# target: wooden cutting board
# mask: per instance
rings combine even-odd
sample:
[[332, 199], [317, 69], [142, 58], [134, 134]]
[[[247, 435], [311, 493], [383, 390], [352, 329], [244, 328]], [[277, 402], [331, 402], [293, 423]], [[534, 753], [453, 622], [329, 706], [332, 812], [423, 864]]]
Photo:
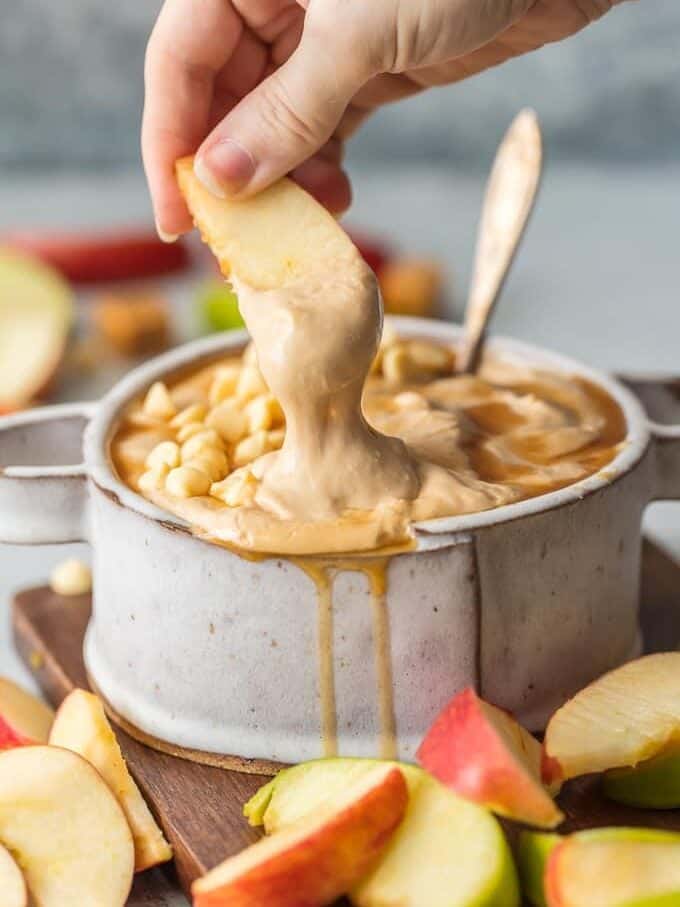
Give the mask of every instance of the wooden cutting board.
[[[197, 764], [148, 748], [117, 727], [118, 740], [131, 771], [175, 851], [175, 869], [180, 884], [187, 895], [192, 880], [257, 839], [258, 833], [248, 826], [241, 813], [244, 802], [268, 779], [264, 776]], [[16, 647], [50, 701], [56, 706], [74, 687], [88, 687], [82, 656], [82, 642], [91, 608], [90, 596], [61, 598], [45, 586], [21, 591], [13, 601], [13, 628]], [[680, 643], [680, 566], [651, 542], [644, 542], [642, 589], [642, 624], [646, 652], [674, 648]], [[680, 830], [680, 811], [638, 811], [608, 802], [601, 796], [597, 778], [584, 778], [567, 785], [560, 796], [560, 804], [568, 818], [563, 831], [605, 825], [646, 825]], [[506, 829], [511, 840], [515, 837], [517, 828], [506, 822]]]

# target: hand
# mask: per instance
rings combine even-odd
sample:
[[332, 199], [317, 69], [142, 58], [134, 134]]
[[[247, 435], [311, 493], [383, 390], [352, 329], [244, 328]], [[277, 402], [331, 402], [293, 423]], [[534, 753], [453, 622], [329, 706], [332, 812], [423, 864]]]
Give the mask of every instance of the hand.
[[250, 195], [288, 172], [332, 211], [340, 212], [350, 205], [350, 185], [342, 166], [343, 144], [374, 108], [433, 86], [452, 83], [525, 52], [572, 35], [622, 0], [335, 0], [166, 0], [149, 42], [145, 69], [146, 95], [142, 134], [143, 156], [160, 234], [178, 234], [191, 228], [191, 219], [175, 185], [173, 168], [176, 158], [197, 151], [196, 174], [218, 195]]

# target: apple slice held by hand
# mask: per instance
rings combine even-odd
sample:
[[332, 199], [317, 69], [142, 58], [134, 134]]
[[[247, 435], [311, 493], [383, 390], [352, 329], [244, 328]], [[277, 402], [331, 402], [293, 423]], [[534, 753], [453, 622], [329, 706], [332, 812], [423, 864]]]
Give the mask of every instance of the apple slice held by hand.
[[286, 177], [251, 198], [239, 200], [218, 198], [207, 190], [194, 173], [192, 157], [185, 157], [176, 162], [177, 180], [191, 214], [204, 239], [216, 257], [225, 276], [234, 273], [253, 288], [265, 290], [283, 286], [300, 275], [319, 268], [320, 264], [332, 262], [334, 269], [342, 269], [343, 261], [355, 259], [359, 254], [349, 237], [332, 216], [308, 193]]
[[54, 711], [38, 699], [7, 678], [0, 677], [0, 751], [14, 747], [47, 742], [54, 715]]
[[135, 871], [140, 871], [171, 859], [172, 852], [128, 770], [115, 735], [106, 717], [101, 701], [94, 694], [77, 688], [69, 694], [58, 709], [49, 738], [50, 744], [67, 749], [79, 754], [95, 767], [117, 799], [125, 814], [133, 836], [135, 849]]
[[548, 858], [544, 878], [547, 907], [673, 907], [680, 902], [680, 834], [636, 828], [615, 828], [584, 832], [567, 837], [552, 849]]
[[0, 845], [0, 902], [3, 907], [28, 907], [28, 895], [25, 880], [19, 867], [10, 853], [4, 846]]
[[[422, 770], [411, 765], [399, 765], [409, 787], [409, 803], [404, 819], [370, 872], [349, 891], [350, 900], [358, 907], [384, 907], [388, 905], [408, 907], [515, 907], [519, 902], [516, 874], [505, 838], [496, 820], [485, 810], [460, 798]], [[253, 797], [243, 810], [252, 824], [263, 824], [268, 832], [274, 835], [326, 805], [380, 762], [365, 759], [335, 758], [308, 762], [283, 771]]]
[[507, 713], [483, 701], [472, 688], [466, 688], [455, 697], [436, 719], [420, 746], [416, 757], [422, 766], [458, 794], [510, 819], [543, 828], [555, 828], [563, 819], [563, 815], [541, 782], [541, 747], [537, 740], [523, 728]]
[[115, 798], [97, 771], [78, 755], [58, 747], [37, 745], [8, 750], [0, 754], [0, 839], [11, 852], [23, 870], [29, 892], [36, 907], [124, 907], [131, 886], [134, 863], [133, 841], [126, 819]]
[[376, 767], [347, 788], [334, 802], [228, 859], [193, 884], [194, 907], [290, 907], [319, 907], [331, 903], [359, 880], [370, 868], [404, 816], [408, 800], [408, 790], [402, 773], [394, 764]]
[[0, 247], [0, 410], [10, 411], [24, 407], [48, 389], [62, 359], [73, 317], [73, 300], [71, 290], [59, 275], [43, 264], [25, 256]]
[[561, 781], [581, 775], [622, 767], [632, 767], [661, 753], [680, 741], [680, 651], [649, 655], [626, 664], [606, 674], [586, 687], [563, 705], [550, 719], [546, 731], [544, 744], [543, 777], [548, 782]]

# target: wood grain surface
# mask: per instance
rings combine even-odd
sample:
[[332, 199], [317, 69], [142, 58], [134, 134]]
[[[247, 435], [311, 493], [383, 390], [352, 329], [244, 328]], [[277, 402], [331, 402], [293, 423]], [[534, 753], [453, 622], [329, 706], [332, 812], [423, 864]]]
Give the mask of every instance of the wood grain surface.
[[[149, 748], [116, 727], [117, 735], [128, 765], [175, 852], [175, 869], [180, 885], [187, 894], [191, 881], [225, 858], [257, 839], [258, 835], [242, 817], [242, 805], [268, 778], [190, 762]], [[88, 687], [82, 656], [82, 642], [90, 611], [90, 596], [61, 598], [45, 586], [20, 592], [13, 602], [13, 629], [16, 646], [49, 700], [56, 706], [74, 687]], [[680, 637], [680, 566], [652, 543], [645, 541], [642, 582], [643, 605], [641, 618], [646, 651], [677, 648]], [[568, 818], [562, 831], [613, 824], [653, 826], [680, 830], [680, 811], [635, 810], [611, 803], [601, 796], [598, 779], [589, 776], [567, 784], [558, 801]], [[160, 907], [167, 902], [161, 894], [154, 895], [154, 874], [145, 874], [136, 880], [135, 888], [143, 903]], [[516, 838], [517, 826], [503, 823], [511, 842]]]

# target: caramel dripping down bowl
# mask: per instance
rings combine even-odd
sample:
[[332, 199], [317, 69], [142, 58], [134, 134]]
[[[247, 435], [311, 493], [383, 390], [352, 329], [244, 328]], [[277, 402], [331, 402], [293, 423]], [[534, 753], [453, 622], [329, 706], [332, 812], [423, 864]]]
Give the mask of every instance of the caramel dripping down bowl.
[[[598, 675], [639, 651], [638, 600], [642, 513], [649, 501], [680, 497], [680, 428], [651, 424], [637, 398], [619, 382], [568, 359], [513, 341], [492, 338], [488, 345], [495, 355], [584, 378], [611, 396], [624, 413], [628, 434], [620, 452], [603, 470], [561, 490], [487, 511], [417, 524], [414, 548], [395, 554], [324, 558], [246, 557], [193, 535], [186, 523], [146, 501], [114, 476], [107, 448], [119, 412], [156, 380], [240, 350], [247, 338], [240, 332], [194, 342], [149, 362], [128, 375], [98, 403], [49, 407], [0, 419], [0, 541], [31, 544], [86, 540], [94, 546], [94, 609], [84, 649], [92, 681], [119, 719], [143, 739], [192, 758], [243, 765], [246, 759], [257, 769], [332, 754], [412, 758], [422, 735], [443, 705], [464, 685], [474, 684], [485, 697], [516, 714], [525, 725], [536, 730], [562, 701]], [[456, 345], [461, 333], [451, 325], [428, 320], [392, 319], [397, 333]]]

